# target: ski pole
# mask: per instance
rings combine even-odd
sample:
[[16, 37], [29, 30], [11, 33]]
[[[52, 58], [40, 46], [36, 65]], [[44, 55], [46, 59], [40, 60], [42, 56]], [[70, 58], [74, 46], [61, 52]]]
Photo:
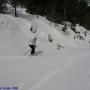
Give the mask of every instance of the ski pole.
[[32, 49], [28, 49], [30, 50], [28, 50], [23, 54], [25, 55]]

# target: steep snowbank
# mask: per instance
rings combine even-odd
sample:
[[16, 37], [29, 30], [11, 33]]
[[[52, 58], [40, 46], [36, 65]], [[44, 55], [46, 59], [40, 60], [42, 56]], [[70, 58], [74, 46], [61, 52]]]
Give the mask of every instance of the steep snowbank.
[[[75, 34], [69, 27], [68, 30], [65, 34], [60, 28], [61, 28], [61, 25], [58, 27], [57, 28], [52, 25], [54, 27], [51, 27], [51, 24], [49, 24], [45, 23], [45, 22], [33, 17], [33, 18], [28, 15], [24, 14], [18, 14], [23, 16], [18, 16], [21, 18], [16, 18], [12, 16], [6, 15], [0, 15], [0, 85], [1, 87], [5, 87], [9, 86], [10, 87], [17, 86], [19, 90], [56, 90], [54, 89], [61, 90], [90, 90], [90, 64], [89, 66], [90, 60], [90, 47], [85, 47], [85, 43], [87, 40], [83, 41], [77, 40], [79, 39], [74, 40], [73, 37]], [[38, 28], [38, 39], [37, 46], [38, 52], [35, 52], [39, 55], [35, 56], [26, 56], [20, 54], [24, 54], [25, 51], [28, 50], [28, 41], [30, 37], [30, 28], [32, 23], [37, 24]], [[49, 33], [54, 40], [53, 44], [48, 41], [48, 37]], [[59, 50], [56, 49], [58, 43], [64, 46], [64, 48], [63, 48]], [[88, 41], [90, 39], [90, 35], [88, 35]], [[82, 48], [81, 46], [83, 43], [84, 47]], [[70, 47], [65, 47], [67, 46], [69, 46]]]
[[[0, 43], [1, 41], [0, 46], [1, 46], [0, 49], [0, 54], [7, 54], [9, 53], [7, 52], [12, 52], [8, 54], [15, 55], [13, 54], [17, 53], [15, 54], [22, 54], [27, 50], [29, 49], [28, 44], [28, 42], [30, 38], [30, 32], [31, 24], [36, 24], [38, 28], [37, 27], [38, 31], [38, 42], [37, 40], [38, 49], [41, 49], [45, 51], [46, 50], [47, 52], [48, 47], [54, 49], [58, 48], [57, 47], [57, 45], [64, 46], [72, 46], [76, 47], [77, 46], [81, 44], [79, 43], [84, 43], [84, 41], [81, 41], [77, 39], [78, 40], [74, 40], [74, 36], [76, 35], [75, 32], [74, 32], [69, 28], [71, 27], [68, 27], [67, 32], [63, 32], [60, 28], [63, 26], [58, 25], [60, 26], [54, 26], [54, 23], [52, 27], [51, 24], [48, 23], [48, 24], [45, 22], [50, 22], [44, 18], [44, 19], [41, 17], [37, 18], [33, 17], [28, 16], [30, 15], [23, 14], [22, 13], [23, 17], [19, 16], [20, 17], [16, 18], [14, 16], [6, 15], [2, 15], [4, 14], [0, 15]], [[51, 44], [48, 40], [48, 36], [50, 35], [52, 37], [53, 41]]]
[[29, 30], [31, 23], [30, 25], [30, 21], [29, 23], [28, 20], [16, 18], [12, 16], [6, 15], [0, 15], [0, 43], [1, 41], [0, 46], [0, 54], [4, 53], [8, 53], [9, 52], [10, 53], [11, 51], [11, 54], [15, 53], [19, 52], [17, 53], [24, 51], [26, 46], [27, 46], [27, 38], [28, 38], [25, 32], [27, 32], [28, 35], [27, 29], [28, 30]]

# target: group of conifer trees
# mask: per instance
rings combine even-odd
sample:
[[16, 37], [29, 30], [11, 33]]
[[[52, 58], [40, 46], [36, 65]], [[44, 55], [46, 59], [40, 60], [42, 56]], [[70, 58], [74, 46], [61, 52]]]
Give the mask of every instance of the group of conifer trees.
[[4, 6], [8, 3], [10, 4], [14, 7], [15, 13], [16, 18], [17, 16], [17, 7], [20, 6], [26, 8], [28, 13], [42, 15], [40, 16], [44, 16], [48, 19], [54, 22], [59, 23], [62, 21], [69, 21], [73, 23], [77, 23], [84, 24], [85, 20], [86, 21], [88, 10], [88, 2], [87, 4], [86, 0], [0, 0], [0, 13], [5, 13], [6, 7]]

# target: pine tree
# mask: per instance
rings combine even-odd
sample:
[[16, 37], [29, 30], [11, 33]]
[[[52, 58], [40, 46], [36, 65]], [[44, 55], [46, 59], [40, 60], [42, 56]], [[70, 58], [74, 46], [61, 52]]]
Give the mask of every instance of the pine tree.
[[79, 11], [80, 15], [79, 13], [80, 23], [83, 24], [84, 23], [86, 18], [88, 17], [86, 17], [87, 11], [87, 6], [88, 6], [86, 2], [86, 0], [81, 0], [80, 3], [80, 10]]
[[14, 8], [15, 13], [15, 17], [17, 17], [17, 6], [19, 5], [19, 1], [17, 0], [10, 0], [11, 4]]
[[0, 0], [0, 13], [5, 13], [7, 0]]

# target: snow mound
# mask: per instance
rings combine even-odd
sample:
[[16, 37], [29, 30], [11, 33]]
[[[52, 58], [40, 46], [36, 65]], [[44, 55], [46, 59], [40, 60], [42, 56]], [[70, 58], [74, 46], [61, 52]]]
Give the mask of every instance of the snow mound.
[[[31, 16], [24, 14], [19, 14], [20, 16], [17, 18], [16, 18], [13, 16], [9, 15], [5, 15], [1, 14], [0, 17], [0, 42], [3, 42], [1, 43], [0, 44], [0, 54], [8, 54], [12, 55], [16, 54], [14, 55], [22, 54], [27, 50], [29, 49], [28, 44], [28, 42], [30, 38], [30, 33], [31, 35], [30, 30], [32, 24], [37, 25], [38, 36], [38, 40], [37, 45], [38, 45], [38, 49], [42, 49], [47, 51], [48, 48], [52, 48], [57, 49], [57, 46], [74, 46], [74, 47], [78, 46], [81, 42], [77, 41], [79, 40], [74, 40], [74, 36], [76, 36], [76, 33], [69, 27], [68, 26], [67, 32], [63, 32], [62, 29], [62, 25], [53, 23], [47, 20], [46, 18], [38, 16], [40, 17], [38, 18], [33, 17], [30, 15]], [[48, 41], [51, 39], [52, 42]], [[7, 53], [10, 52], [12, 53]], [[84, 32], [83, 30], [82, 32]], [[22, 16], [23, 15], [23, 18]]]
[[30, 27], [31, 24], [27, 20], [13, 17], [14, 16], [4, 15], [0, 15], [0, 43], [1, 41], [0, 46], [0, 53], [3, 54], [9, 54], [7, 53], [12, 54], [18, 53], [17, 54], [24, 51], [25, 49], [25, 47], [27, 43], [26, 44], [27, 40], [27, 36], [25, 32], [29, 33], [27, 31]]

